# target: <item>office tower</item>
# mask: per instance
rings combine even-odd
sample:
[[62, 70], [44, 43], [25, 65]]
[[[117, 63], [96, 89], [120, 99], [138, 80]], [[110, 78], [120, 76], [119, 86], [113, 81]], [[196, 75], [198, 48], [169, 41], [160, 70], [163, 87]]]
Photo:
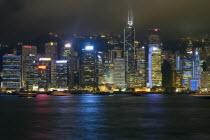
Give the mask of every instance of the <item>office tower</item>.
[[52, 60], [56, 60], [58, 55], [57, 52], [58, 48], [56, 47], [58, 46], [57, 42], [47, 42], [49, 43], [45, 43], [45, 57], [51, 58]]
[[75, 54], [73, 47], [71, 43], [65, 43], [65, 44], [62, 49], [62, 58], [63, 60], [67, 60], [68, 66], [67, 64], [68, 68], [68, 86], [69, 88], [73, 88], [74, 84], [74, 72], [76, 68], [76, 62], [77, 58], [78, 57], [74, 56], [74, 52]]
[[136, 71], [137, 67], [136, 60], [135, 55], [136, 57], [135, 48], [135, 29], [133, 25], [133, 16], [131, 11], [129, 11], [128, 14], [128, 22], [125, 28], [124, 29], [124, 57], [125, 59], [126, 79], [127, 88], [134, 88], [136, 84], [136, 80], [135, 75], [136, 77]]
[[50, 58], [51, 58], [51, 81], [52, 87], [54, 87], [56, 83], [56, 79], [55, 64], [55, 60], [57, 60], [58, 56], [58, 43], [56, 42], [47, 42], [49, 43], [45, 43], [45, 57]]
[[68, 61], [66, 60], [57, 60], [56, 63], [56, 88], [60, 90], [68, 90], [68, 84], [69, 86], [68, 81], [68, 77], [69, 79], [68, 74]]
[[194, 55], [193, 70], [193, 78], [197, 78], [200, 79], [200, 76], [202, 72], [202, 67], [200, 59], [200, 52], [197, 50], [194, 51]]
[[97, 68], [96, 66], [96, 71], [97, 77], [98, 85], [102, 85], [104, 82], [104, 72], [103, 57], [103, 53], [101, 52], [97, 52], [96, 62]]
[[160, 30], [158, 29], [150, 29], [149, 32], [150, 32], [149, 34], [148, 45], [149, 49], [148, 60], [148, 76], [149, 86], [150, 88], [158, 86], [162, 86], [162, 75], [161, 70], [162, 58], [161, 53], [162, 53], [160, 40], [159, 33]]
[[201, 75], [201, 91], [204, 92], [209, 92], [210, 90], [210, 71], [203, 71]]
[[29, 54], [26, 58], [25, 63], [25, 75], [26, 73], [25, 78], [26, 84], [25, 89], [29, 91], [37, 91], [38, 89], [38, 75], [37, 60], [36, 62], [37, 56], [33, 54]]
[[3, 56], [3, 80], [2, 78], [3, 86], [3, 90], [8, 92], [19, 91], [21, 87], [21, 56], [19, 56], [12, 54], [7, 54]]
[[122, 49], [121, 51], [120, 47], [114, 47], [114, 49], [110, 50], [109, 51], [109, 63], [113, 63], [114, 59], [117, 58], [122, 58]]
[[175, 66], [175, 70], [180, 70], [181, 69], [180, 66], [181, 62], [180, 61], [180, 52], [175, 52], [175, 57], [176, 61], [175, 59], [176, 63]]
[[41, 91], [49, 91], [52, 86], [51, 79], [51, 71], [52, 63], [51, 58], [39, 58], [38, 65], [38, 79], [39, 77], [38, 84], [38, 90]]
[[82, 50], [82, 54], [80, 66], [81, 66], [80, 71], [80, 84], [81, 88], [86, 89], [90, 91], [92, 91], [96, 90], [97, 84], [98, 83], [97, 79], [97, 75], [96, 71], [97, 67], [96, 60], [96, 52], [93, 46], [88, 45]]
[[188, 88], [189, 86], [189, 81], [192, 77], [193, 79], [193, 59], [182, 59], [181, 62], [182, 76], [182, 87]]
[[193, 45], [191, 40], [189, 40], [189, 42], [187, 44], [186, 52], [191, 55], [193, 55]]
[[172, 87], [177, 88], [183, 87], [182, 86], [182, 74], [181, 70], [172, 70]]
[[22, 59], [21, 57], [22, 61], [22, 87], [25, 88], [27, 87], [26, 80], [26, 65], [27, 67], [26, 61], [27, 57], [31, 55], [35, 55], [36, 57], [37, 53], [37, 47], [35, 46], [26, 45], [22, 45], [22, 51], [21, 55]]
[[146, 56], [145, 52], [146, 53], [145, 47], [143, 46], [139, 47], [136, 50], [137, 67], [137, 79], [138, 77], [137, 83], [139, 86], [140, 87], [146, 87], [147, 79], [147, 67]]
[[126, 88], [125, 77], [125, 59], [123, 58], [118, 58], [114, 59], [114, 84], [115, 88], [119, 89], [121, 90]]
[[114, 83], [114, 64], [112, 63], [108, 63], [108, 61], [106, 61], [104, 65], [104, 83], [106, 84], [110, 84], [110, 85]]

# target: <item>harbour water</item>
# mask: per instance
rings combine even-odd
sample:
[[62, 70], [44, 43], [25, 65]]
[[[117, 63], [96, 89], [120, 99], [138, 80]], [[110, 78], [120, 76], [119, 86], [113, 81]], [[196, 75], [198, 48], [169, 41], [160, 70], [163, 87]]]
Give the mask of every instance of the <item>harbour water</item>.
[[191, 139], [210, 140], [210, 99], [198, 98], [187, 95], [169, 95], [152, 94], [141, 96], [119, 95], [112, 96], [84, 95], [58, 96], [38, 95], [36, 98], [23, 98], [16, 96], [0, 96], [0, 139], [5, 140], [9, 139], [14, 140], [81, 140], [105, 140], [114, 139], [118, 140], [137, 139], [166, 140], [181, 139], [186, 140]]

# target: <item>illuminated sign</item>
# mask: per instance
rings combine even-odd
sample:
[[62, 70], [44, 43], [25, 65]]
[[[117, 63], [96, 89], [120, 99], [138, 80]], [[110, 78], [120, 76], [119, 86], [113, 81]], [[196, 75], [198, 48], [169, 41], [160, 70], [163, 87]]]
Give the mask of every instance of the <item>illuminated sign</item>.
[[57, 61], [55, 62], [57, 63], [67, 63], [67, 60], [59, 60]]
[[47, 66], [45, 65], [40, 65], [39, 64], [38, 69], [46, 69]]
[[156, 28], [156, 29], [153, 30], [157, 32], [158, 30], [160, 30]]
[[40, 58], [39, 61], [51, 61], [51, 58]]
[[71, 44], [70, 43], [66, 43], [65, 46], [65, 48], [70, 48], [71, 46]]
[[93, 50], [93, 46], [87, 46], [86, 45], [85, 50]]
[[24, 48], [31, 48], [31, 46], [24, 46]]

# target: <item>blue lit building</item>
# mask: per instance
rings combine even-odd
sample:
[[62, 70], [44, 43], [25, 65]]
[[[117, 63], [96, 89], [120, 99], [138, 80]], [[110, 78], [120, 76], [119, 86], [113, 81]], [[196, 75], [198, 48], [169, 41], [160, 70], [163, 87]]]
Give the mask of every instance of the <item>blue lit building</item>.
[[21, 87], [21, 56], [19, 56], [12, 54], [8, 54], [3, 56], [3, 80], [2, 78], [3, 84], [3, 90], [8, 91], [6, 92], [18, 91]]
[[191, 59], [182, 59], [181, 62], [182, 76], [182, 87], [188, 88], [189, 86], [189, 81], [192, 77], [193, 79], [193, 60]]

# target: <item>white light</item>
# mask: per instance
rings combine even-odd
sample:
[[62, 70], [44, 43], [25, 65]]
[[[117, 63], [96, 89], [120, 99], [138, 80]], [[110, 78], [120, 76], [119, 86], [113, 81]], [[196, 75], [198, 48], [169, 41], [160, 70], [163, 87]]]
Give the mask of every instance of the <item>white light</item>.
[[146, 48], [144, 47], [143, 45], [142, 49]]
[[186, 53], [192, 54], [194, 52], [191, 51], [189, 52]]
[[39, 61], [51, 61], [51, 58], [40, 58]]
[[66, 43], [65, 46], [65, 48], [70, 48], [71, 46], [71, 44], [70, 43]]
[[57, 63], [67, 63], [67, 60], [59, 60], [57, 61], [55, 62]]
[[93, 46], [87, 46], [86, 45], [85, 50], [93, 50]]
[[153, 47], [153, 51], [157, 51], [159, 49], [157, 47]]

